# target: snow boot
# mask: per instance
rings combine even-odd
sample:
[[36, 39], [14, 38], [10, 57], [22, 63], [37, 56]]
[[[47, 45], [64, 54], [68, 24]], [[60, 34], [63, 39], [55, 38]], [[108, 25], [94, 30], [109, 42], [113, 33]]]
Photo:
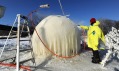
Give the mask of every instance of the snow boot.
[[94, 51], [95, 50], [91, 50], [93, 51], [92, 63], [100, 63], [101, 62], [98, 50]]
[[97, 59], [98, 58], [94, 59], [96, 58], [92, 59], [92, 63], [94, 63], [99, 64], [101, 61], [99, 58]]

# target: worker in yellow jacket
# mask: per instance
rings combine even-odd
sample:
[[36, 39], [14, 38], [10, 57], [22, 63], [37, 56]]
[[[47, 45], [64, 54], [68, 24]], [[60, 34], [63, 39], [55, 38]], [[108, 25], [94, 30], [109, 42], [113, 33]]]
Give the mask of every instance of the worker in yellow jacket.
[[87, 35], [88, 39], [87, 37], [88, 45], [88, 47], [92, 49], [93, 54], [92, 61], [94, 63], [100, 63], [101, 61], [99, 54], [98, 47], [100, 38], [105, 44], [105, 39], [102, 31], [99, 27], [100, 22], [98, 20], [97, 22], [95, 18], [91, 18], [90, 21], [90, 26], [80, 26], [82, 25], [78, 26], [83, 29], [88, 30]]

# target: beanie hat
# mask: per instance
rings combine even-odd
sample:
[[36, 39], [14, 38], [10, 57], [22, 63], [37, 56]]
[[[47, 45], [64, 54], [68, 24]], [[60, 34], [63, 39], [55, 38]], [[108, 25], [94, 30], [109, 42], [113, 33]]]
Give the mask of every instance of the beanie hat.
[[90, 21], [90, 23], [95, 23], [96, 21], [96, 19], [95, 18], [91, 18]]

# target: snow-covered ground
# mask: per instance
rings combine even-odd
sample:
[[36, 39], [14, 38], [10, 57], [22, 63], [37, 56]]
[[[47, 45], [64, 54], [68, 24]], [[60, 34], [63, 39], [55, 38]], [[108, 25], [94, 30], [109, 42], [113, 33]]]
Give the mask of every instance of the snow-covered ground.
[[[110, 59], [105, 67], [103, 67], [99, 64], [95, 64], [91, 63], [92, 52], [91, 51], [83, 50], [80, 55], [77, 55], [76, 57], [68, 59], [59, 58], [54, 56], [53, 57], [49, 57], [45, 59], [43, 59], [41, 63], [37, 66], [35, 67], [33, 66], [31, 61], [26, 62], [22, 65], [25, 65], [30, 66], [31, 70], [32, 71], [119, 71], [119, 60], [116, 56]], [[15, 39], [11, 39], [9, 40], [4, 52], [2, 58], [0, 58], [0, 60], [9, 57], [7, 58], [14, 56], [15, 56], [16, 52], [16, 50], [11, 51], [7, 51], [7, 50], [11, 50], [16, 48], [16, 39], [14, 38]], [[14, 71], [15, 69], [15, 68], [4, 66], [0, 64], [0, 71]], [[21, 47], [22, 49], [26, 49], [29, 48], [29, 42], [24, 41], [24, 42], [21, 43]], [[24, 59], [30, 56], [27, 55], [30, 55], [28, 51], [24, 52], [23, 52], [19, 55], [21, 55], [21, 59]], [[0, 48], [1, 46], [0, 50], [1, 50], [4, 44], [5, 40], [6, 39], [0, 39]], [[100, 53], [101, 57], [105, 57], [104, 56], [107, 51], [108, 50], [103, 50], [105, 51], [100, 51]], [[5, 61], [3, 61], [8, 63], [11, 61], [9, 60]], [[21, 38], [24, 39], [28, 39], [26, 38]]]

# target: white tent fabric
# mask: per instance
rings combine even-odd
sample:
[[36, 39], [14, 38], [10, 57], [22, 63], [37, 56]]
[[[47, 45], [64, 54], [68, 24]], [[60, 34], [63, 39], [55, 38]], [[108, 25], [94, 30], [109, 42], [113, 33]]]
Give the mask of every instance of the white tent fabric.
[[[65, 17], [66, 16], [52, 15], [50, 16], [49, 16], [44, 19], [36, 26], [36, 31], [37, 29], [38, 34], [46, 45], [47, 45], [47, 49], [48, 47], [51, 51], [60, 56], [72, 56], [76, 54], [80, 51], [80, 31], [76, 25], [76, 24], [73, 23], [70, 19]], [[32, 41], [33, 51], [36, 59], [37, 58], [41, 58], [39, 57], [43, 56], [53, 55], [50, 51], [46, 49], [46, 48], [40, 40], [35, 31], [34, 32], [32, 37]]]

